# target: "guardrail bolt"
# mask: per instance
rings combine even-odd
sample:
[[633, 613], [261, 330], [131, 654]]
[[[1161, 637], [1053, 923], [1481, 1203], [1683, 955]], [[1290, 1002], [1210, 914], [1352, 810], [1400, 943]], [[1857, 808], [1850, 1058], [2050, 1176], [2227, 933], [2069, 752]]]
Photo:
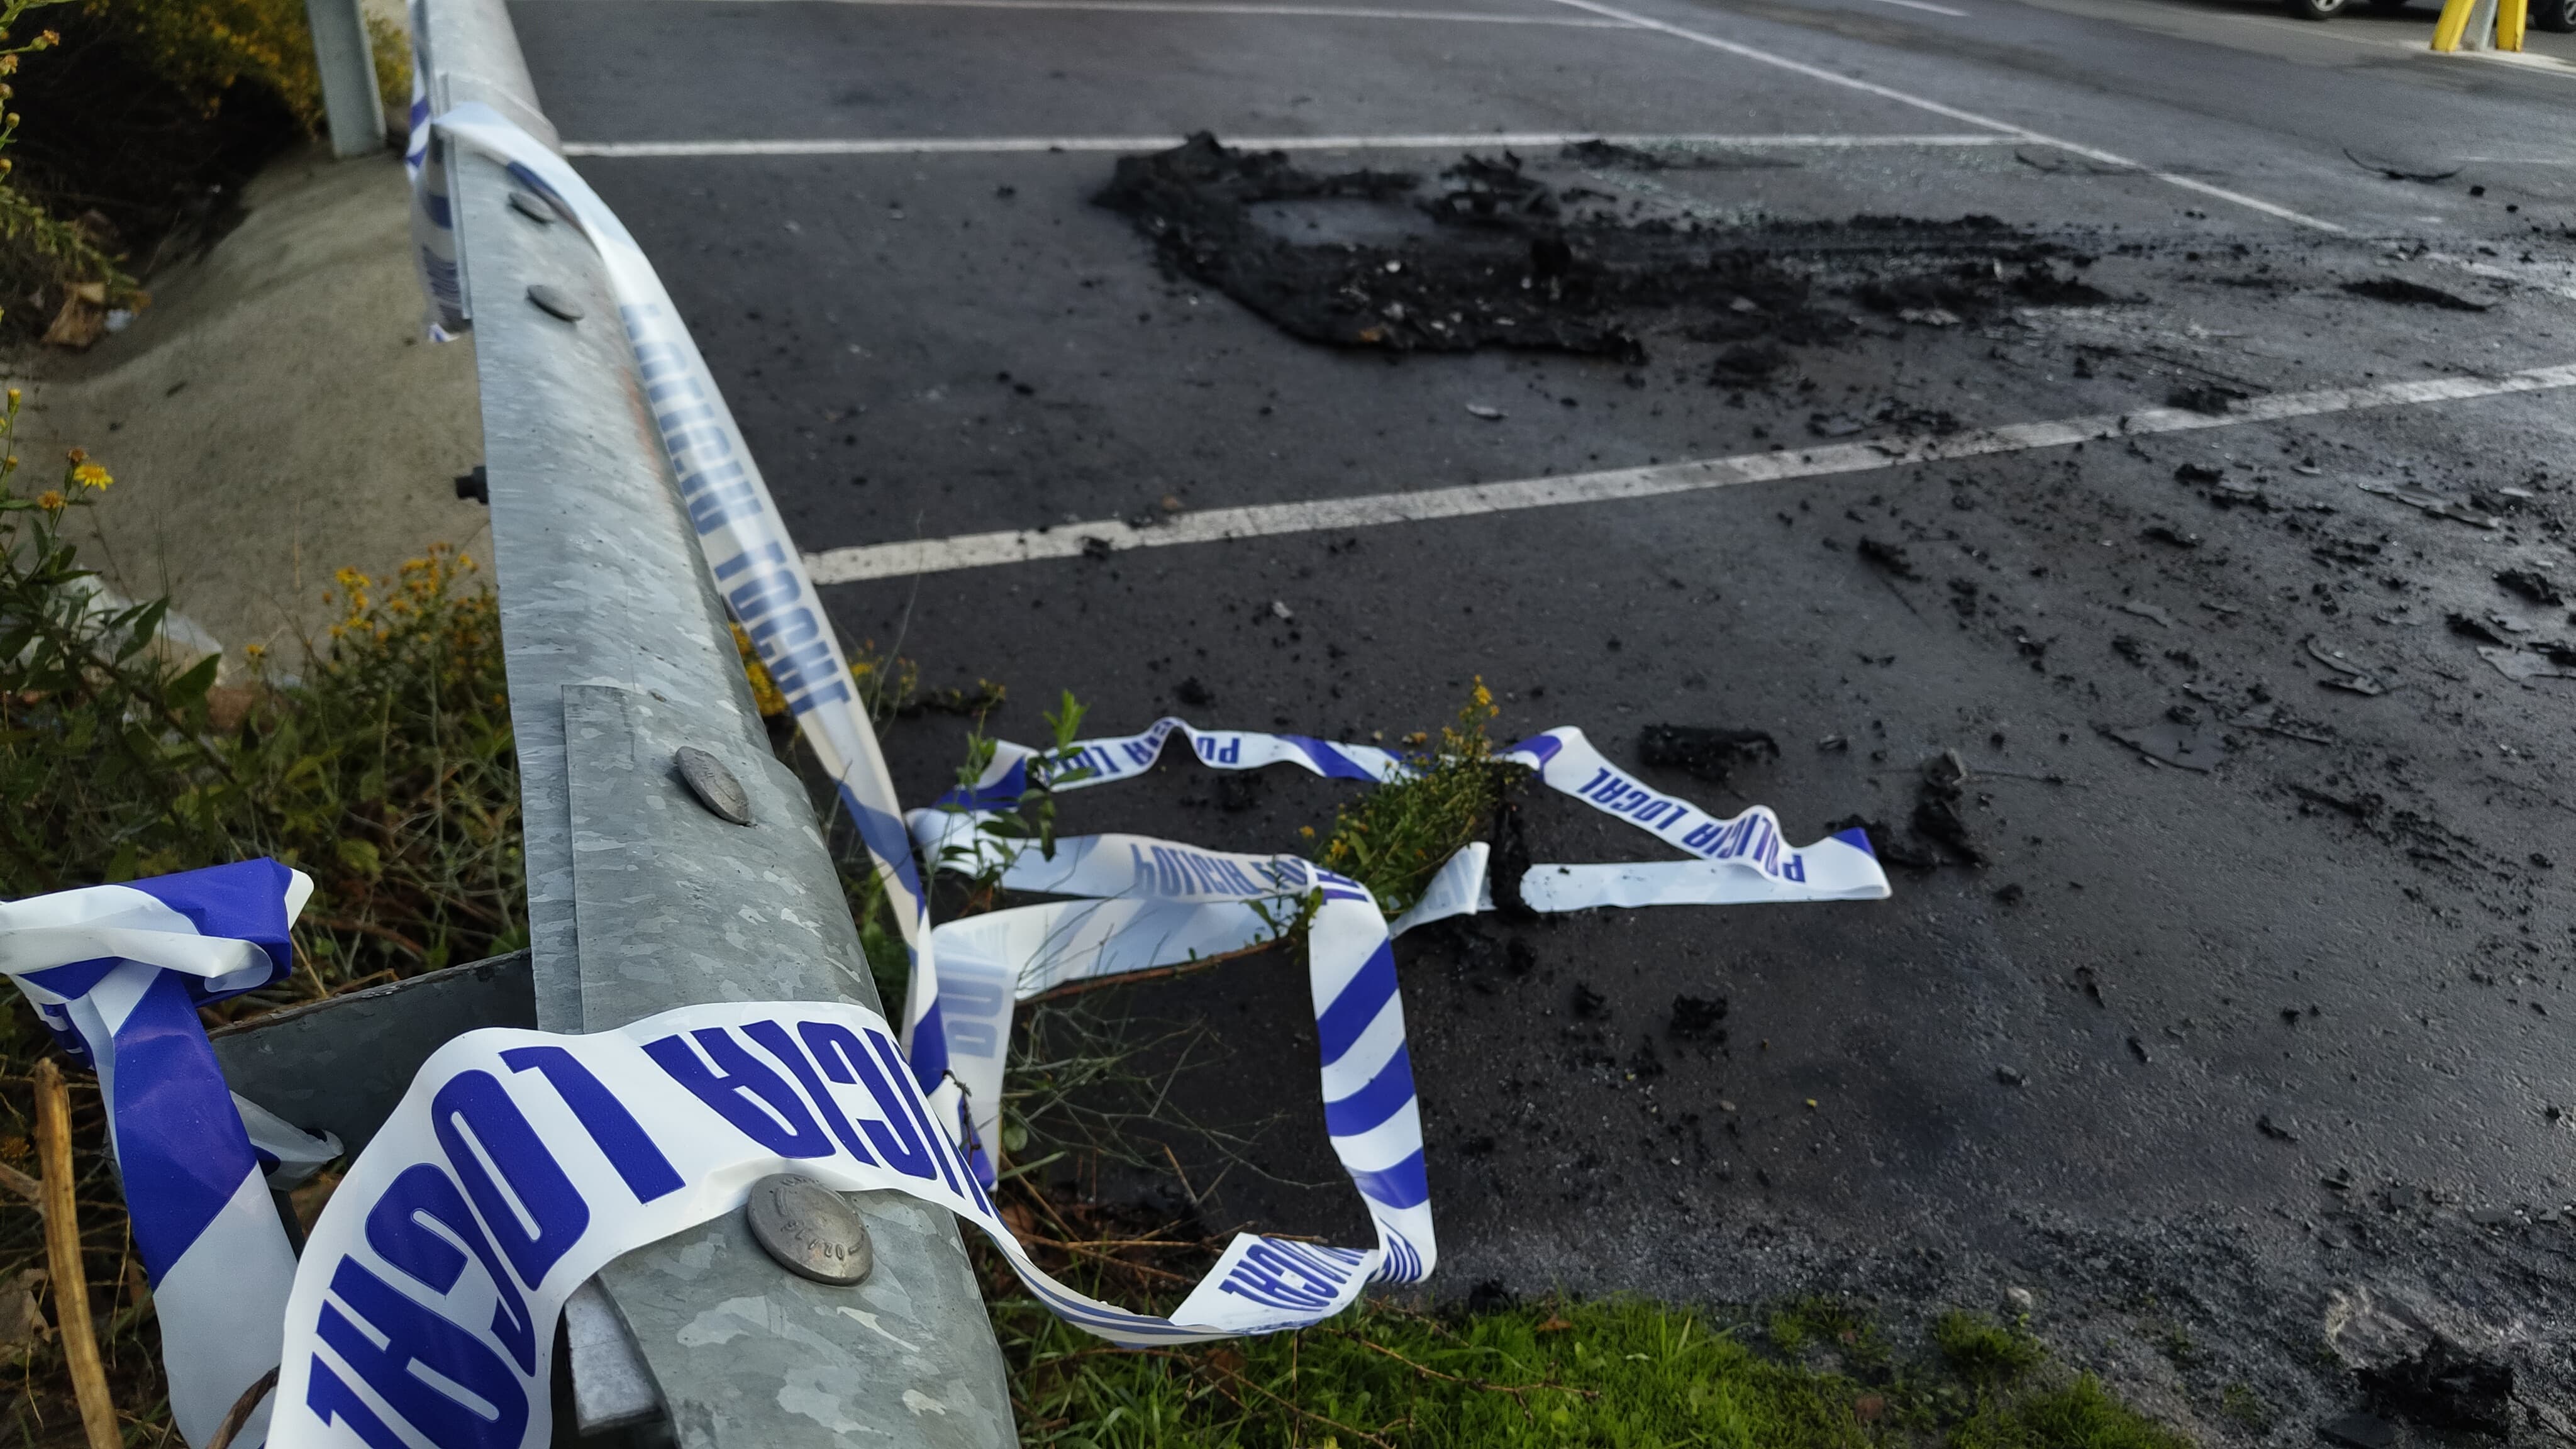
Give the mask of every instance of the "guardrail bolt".
[[862, 1217], [846, 1198], [815, 1179], [795, 1174], [775, 1174], [754, 1184], [744, 1210], [753, 1239], [778, 1263], [797, 1275], [822, 1283], [846, 1286], [865, 1281], [873, 1266], [873, 1247]]
[[682, 746], [675, 753], [674, 760], [682, 780], [702, 805], [719, 818], [740, 826], [751, 826], [753, 819], [748, 794], [737, 778], [723, 762], [709, 752], [694, 746]]
[[528, 286], [526, 296], [538, 308], [566, 322], [578, 322], [585, 314], [584, 309], [559, 289], [549, 284], [536, 283]]
[[540, 224], [552, 225], [557, 217], [549, 204], [532, 194], [521, 190], [513, 190], [508, 194], [511, 207], [522, 215]]

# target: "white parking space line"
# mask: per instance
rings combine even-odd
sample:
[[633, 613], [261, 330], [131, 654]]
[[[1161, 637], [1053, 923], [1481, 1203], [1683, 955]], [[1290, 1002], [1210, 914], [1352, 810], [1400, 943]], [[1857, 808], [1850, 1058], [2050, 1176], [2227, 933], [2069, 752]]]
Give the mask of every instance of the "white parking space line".
[[[1460, 132], [1370, 136], [1225, 137], [1226, 144], [1238, 149], [1298, 151], [1441, 150], [1496, 146], [1534, 150], [1593, 141], [1642, 149], [1840, 149], [1900, 147], [1982, 147], [2031, 143], [2019, 136], [1990, 134], [1875, 134], [1623, 135], [1594, 132]], [[1185, 136], [1145, 136], [925, 138], [841, 138], [705, 141], [569, 142], [560, 147], [566, 157], [653, 158], [791, 156], [898, 156], [1042, 153], [1141, 153], [1181, 145]]]
[[710, 3], [830, 4], [887, 8], [1052, 11], [1077, 11], [1350, 18], [1546, 26], [1561, 28], [1616, 29], [1638, 28], [1626, 22], [1607, 18], [1576, 19], [1558, 15], [1280, 3], [1226, 3], [1222, 0], [706, 0]]
[[2029, 143], [2048, 145], [2102, 164], [2138, 170], [2159, 181], [2316, 230], [2341, 234], [2346, 228], [2261, 199], [2170, 172], [2158, 171], [2126, 157], [2058, 138], [1914, 94], [1785, 57], [1754, 46], [1724, 39], [1593, 0], [1552, 0], [1558, 4], [1656, 31], [1679, 39], [1838, 86], [1887, 99], [1972, 125], [1988, 128]]
[[1792, 479], [1869, 472], [1960, 458], [2006, 454], [2097, 440], [2192, 432], [2374, 408], [2433, 404], [2576, 387], [2576, 363], [2491, 377], [2441, 378], [2282, 394], [2242, 401], [2218, 415], [2168, 408], [2031, 423], [1947, 436], [1908, 434], [1866, 442], [1580, 474], [1306, 502], [1212, 509], [1142, 528], [1114, 519], [1052, 527], [833, 549], [804, 558], [816, 585], [912, 576], [1119, 551], [1428, 521], [1569, 505], [1640, 499]]

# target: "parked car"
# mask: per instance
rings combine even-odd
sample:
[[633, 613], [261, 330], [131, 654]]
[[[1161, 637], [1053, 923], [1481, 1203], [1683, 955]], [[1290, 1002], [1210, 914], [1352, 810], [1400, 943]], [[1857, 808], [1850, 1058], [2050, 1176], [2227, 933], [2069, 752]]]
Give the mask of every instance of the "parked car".
[[[2576, 0], [2528, 0], [2527, 23], [2533, 29], [2555, 32], [2576, 32]], [[2285, 0], [2290, 13], [2299, 18], [2318, 21], [2330, 20], [2350, 7], [2352, 0]], [[2407, 9], [2410, 0], [2363, 0], [2368, 9], [2381, 13], [2394, 13]]]

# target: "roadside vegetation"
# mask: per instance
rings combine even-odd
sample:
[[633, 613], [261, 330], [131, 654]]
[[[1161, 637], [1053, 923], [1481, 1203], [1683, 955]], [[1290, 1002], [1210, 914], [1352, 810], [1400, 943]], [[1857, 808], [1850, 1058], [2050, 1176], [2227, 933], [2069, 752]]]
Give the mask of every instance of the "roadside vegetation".
[[[310, 872], [318, 886], [296, 933], [298, 969], [290, 979], [215, 1007], [209, 1016], [234, 1019], [514, 949], [526, 939], [517, 783], [493, 596], [463, 554], [435, 547], [384, 582], [343, 570], [332, 593], [342, 613], [293, 673], [253, 651], [233, 661], [241, 678], [225, 683], [221, 656], [196, 657], [164, 636], [168, 600], [130, 604], [100, 590], [65, 538], [66, 517], [113, 494], [111, 472], [78, 452], [43, 469], [44, 485], [20, 485], [13, 441], [21, 395], [12, 387], [0, 416], [0, 800], [0, 893], [10, 898], [269, 855]], [[168, 1430], [148, 1296], [108, 1157], [96, 1085], [84, 1074], [73, 1081], [74, 1164], [92, 1308], [110, 1387], [131, 1443], [157, 1444]], [[1, 1436], [34, 1445], [80, 1434], [59, 1340], [50, 1332], [42, 1220], [15, 1194], [0, 1215], [0, 1357], [25, 1371]], [[11, 990], [0, 1013], [0, 1167], [33, 1172], [33, 1070], [51, 1043], [21, 995]]]
[[[18, 456], [22, 389], [8, 386], [0, 416], [0, 802], [0, 894], [15, 897], [270, 854], [308, 870], [319, 888], [299, 930], [295, 976], [209, 1014], [234, 1017], [507, 950], [525, 937], [515, 775], [493, 601], [462, 554], [434, 548], [384, 582], [346, 571], [337, 580], [343, 617], [286, 672], [251, 650], [233, 663], [189, 649], [167, 625], [170, 602], [119, 599], [79, 565], [63, 524], [113, 487], [110, 466], [74, 447], [60, 462]], [[157, 261], [220, 234], [246, 178], [276, 152], [311, 136], [321, 103], [299, 0], [0, 0], [0, 327], [12, 338], [83, 348], [150, 300], [137, 281]], [[51, 1044], [21, 996], [9, 991], [0, 1023], [0, 1359], [22, 1374], [2, 1434], [26, 1445], [90, 1442], [75, 1404], [61, 1284], [52, 1283], [36, 1193], [36, 1068]], [[69, 1163], [94, 1360], [125, 1443], [171, 1442], [148, 1293], [110, 1161], [94, 1081], [71, 1083]], [[394, 33], [378, 32], [379, 88], [392, 98], [407, 88], [407, 53]]]
[[[7, 0], [0, 4], [0, 144], [13, 152], [0, 166], [0, 329], [12, 338], [82, 349], [152, 300], [142, 281], [155, 268], [219, 237], [237, 214], [241, 187], [271, 158], [314, 137], [322, 122], [320, 87], [303, 0]], [[398, 29], [369, 17], [380, 97], [398, 115], [410, 89], [408, 44]]]
[[1892, 1351], [1863, 1309], [1832, 1299], [1735, 1317], [1634, 1299], [1582, 1302], [1554, 1298], [1436, 1312], [1377, 1302], [1303, 1332], [1143, 1353], [1108, 1351], [1026, 1299], [1002, 1301], [995, 1315], [1013, 1359], [1022, 1443], [1082, 1449], [1271, 1448], [1496, 1449], [1500, 1446], [1709, 1446], [1713, 1449], [1864, 1449], [1868, 1446], [1940, 1446], [1944, 1449], [2188, 1449], [2190, 1441], [2119, 1404], [2093, 1377], [2056, 1368], [2025, 1329], [1961, 1313], [1945, 1315], [1912, 1351]]

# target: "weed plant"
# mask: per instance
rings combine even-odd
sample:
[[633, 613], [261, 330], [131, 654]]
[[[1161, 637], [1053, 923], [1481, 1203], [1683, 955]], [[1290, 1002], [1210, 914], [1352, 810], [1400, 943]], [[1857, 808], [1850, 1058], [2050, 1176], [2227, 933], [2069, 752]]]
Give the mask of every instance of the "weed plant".
[[[269, 855], [308, 871], [318, 887], [295, 933], [297, 969], [289, 979], [216, 1009], [231, 1018], [511, 950], [526, 938], [517, 785], [494, 599], [463, 554], [436, 547], [384, 583], [344, 570], [336, 582], [343, 617], [311, 649], [300, 678], [252, 651], [244, 683], [218, 683], [222, 659], [176, 656], [161, 637], [168, 601], [129, 605], [100, 590], [64, 535], [70, 512], [93, 505], [114, 481], [102, 465], [74, 452], [53, 484], [28, 496], [15, 485], [18, 390], [0, 413], [0, 800], [0, 895], [10, 898]], [[159, 1443], [168, 1428], [148, 1298], [108, 1159], [94, 1083], [74, 1081], [80, 1214], [94, 1315], [130, 1443]], [[22, 1329], [0, 1352], [24, 1371], [2, 1435], [33, 1444], [79, 1433], [59, 1350], [17, 1306], [45, 1296], [41, 1220], [14, 1198], [0, 1210], [0, 1326]], [[0, 1009], [0, 1162], [30, 1167], [30, 1071], [49, 1039], [14, 990]]]
[[[97, 306], [134, 300], [136, 290], [97, 235], [76, 223], [62, 219], [24, 191], [12, 177], [15, 161], [0, 155], [0, 297], [61, 300], [80, 287], [92, 288]], [[14, 104], [21, 63], [29, 55], [53, 49], [61, 43], [60, 32], [47, 26], [31, 36], [23, 35], [24, 22], [31, 13], [68, 0], [0, 0], [0, 152], [16, 144], [22, 118]], [[49, 317], [39, 306], [12, 320], [21, 331], [43, 332]]]
[[1411, 777], [1367, 791], [1339, 810], [1318, 858], [1320, 864], [1368, 887], [1390, 919], [1417, 903], [1433, 876], [1458, 850], [1489, 833], [1495, 811], [1526, 770], [1496, 761], [1487, 726], [1500, 712], [1480, 677], [1453, 724], [1443, 727], [1435, 741], [1427, 732], [1411, 736], [1416, 771]]

